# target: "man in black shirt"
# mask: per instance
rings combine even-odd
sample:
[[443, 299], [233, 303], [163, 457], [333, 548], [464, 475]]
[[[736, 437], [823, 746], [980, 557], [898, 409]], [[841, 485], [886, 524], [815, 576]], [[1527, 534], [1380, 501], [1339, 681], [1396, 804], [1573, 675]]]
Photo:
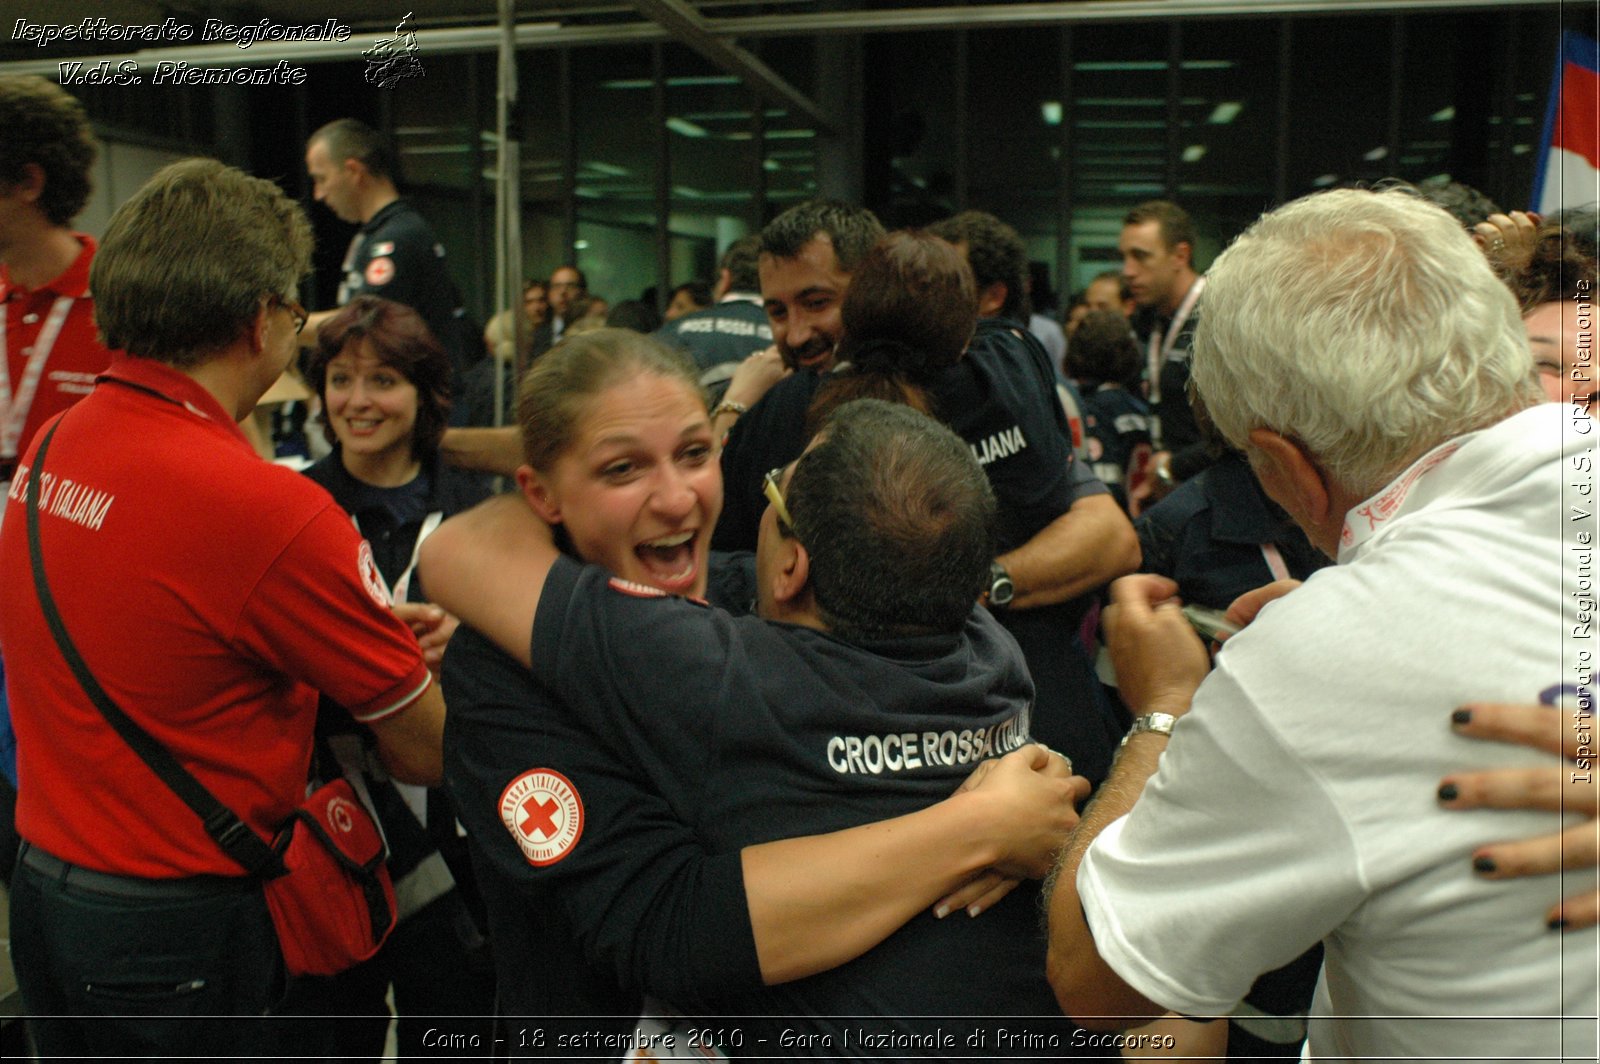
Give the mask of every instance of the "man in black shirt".
[[[360, 225], [345, 257], [337, 299], [340, 307], [358, 295], [373, 294], [415, 308], [450, 355], [457, 378], [483, 354], [475, 325], [468, 320], [460, 294], [445, 265], [445, 251], [422, 216], [399, 195], [395, 182], [396, 161], [391, 150], [377, 131], [356, 119], [339, 119], [318, 129], [307, 142], [306, 167], [313, 181], [314, 197], [342, 220]], [[316, 331], [334, 311], [312, 313], [302, 337], [302, 346], [314, 346]]]

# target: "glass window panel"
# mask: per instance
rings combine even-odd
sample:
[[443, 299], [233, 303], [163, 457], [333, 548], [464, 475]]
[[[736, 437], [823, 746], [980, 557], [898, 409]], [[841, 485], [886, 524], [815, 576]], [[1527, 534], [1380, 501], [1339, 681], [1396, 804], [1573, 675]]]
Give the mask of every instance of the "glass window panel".
[[1387, 175], [1391, 73], [1391, 19], [1384, 17], [1337, 17], [1294, 20], [1292, 30], [1287, 186], [1290, 198], [1321, 188], [1353, 181], [1374, 181]]
[[604, 298], [612, 304], [639, 297], [642, 292], [656, 284], [656, 239], [653, 225], [642, 226], [610, 224], [580, 217], [576, 246], [578, 261], [589, 283], [589, 293]]
[[[393, 92], [394, 138], [406, 184], [466, 192], [473, 188], [476, 168], [486, 162], [493, 167], [493, 145], [486, 157], [480, 153], [480, 130], [494, 130], [492, 89], [489, 95], [489, 115], [474, 115], [473, 104], [481, 102], [472, 77], [473, 57], [462, 55], [429, 56], [426, 78], [401, 82]], [[455, 87], [451, 92], [428, 91], [433, 78]], [[493, 57], [485, 57], [492, 76]]]
[[574, 257], [589, 279], [591, 291], [608, 299], [632, 298], [655, 281], [655, 248], [657, 131], [654, 126], [652, 48], [648, 46], [583, 48], [572, 51], [572, 117], [576, 150], [576, 206], [579, 223]]
[[1195, 264], [1203, 269], [1228, 242], [1272, 203], [1276, 177], [1276, 138], [1278, 90], [1279, 23], [1275, 20], [1184, 23], [1181, 36], [1182, 60], [1178, 81], [1177, 185], [1170, 196], [1190, 213], [1196, 228]]
[[1503, 207], [1527, 209], [1533, 206], [1532, 193], [1542, 150], [1542, 141], [1556, 60], [1560, 45], [1560, 32], [1563, 28], [1594, 35], [1594, 10], [1580, 11], [1586, 5], [1568, 5], [1563, 12], [1517, 12], [1514, 18], [1514, 45], [1516, 61], [1511, 72], [1510, 112], [1498, 112], [1490, 116], [1489, 152], [1501, 163], [1500, 178], [1493, 189], [1486, 189]]
[[[1495, 42], [1477, 33], [1464, 38], [1462, 33], [1479, 27], [1465, 16], [1436, 15], [1407, 17], [1404, 21], [1404, 76], [1401, 93], [1400, 134], [1397, 157], [1389, 161], [1389, 173], [1413, 183], [1438, 174], [1459, 174], [1465, 168], [1456, 151], [1458, 135], [1470, 138], [1475, 131], [1469, 127], [1475, 117], [1480, 124], [1491, 86], [1480, 63], [1474, 62], [1469, 81], [1463, 80], [1458, 65], [1460, 57], [1480, 54], [1478, 47]], [[1462, 98], [1465, 93], [1475, 98], [1470, 101]]]
[[1054, 30], [1010, 29], [968, 33], [968, 202], [974, 207], [1000, 213], [1002, 207], [1011, 214], [1005, 219], [1019, 229], [1054, 231], [1054, 204], [1060, 168], [1060, 125], [1065, 116], [1059, 97], [1060, 34]]
[[[865, 97], [872, 102], [863, 115], [867, 170], [865, 184], [867, 201], [887, 227], [919, 226], [949, 215], [955, 211], [956, 135], [956, 77], [948, 76], [957, 62], [956, 32], [881, 34], [868, 39], [865, 48]], [[929, 77], [929, 71], [947, 71], [947, 76]]]
[[1096, 25], [1073, 32], [1072, 81], [1074, 99], [1065, 107], [1063, 120], [1071, 124], [1068, 145], [1071, 186], [1072, 222], [1068, 277], [1057, 286], [1067, 293], [1081, 290], [1096, 274], [1121, 268], [1116, 246], [1124, 213], [1136, 203], [1165, 194], [1166, 115], [1168, 36], [1165, 24], [1147, 23], [1135, 25]]
[[[815, 196], [818, 190], [816, 132], [811, 121], [806, 115], [780, 105], [768, 103], [766, 112], [762, 162], [769, 216], [774, 215], [793, 203]], [[758, 57], [790, 85], [824, 108], [828, 105], [819, 92], [816, 42], [808, 38], [782, 37], [761, 43]]]
[[522, 52], [518, 58], [518, 101], [522, 122], [522, 186], [524, 202], [558, 203], [564, 195], [562, 184], [563, 147], [561, 118], [559, 106], [560, 53], [554, 49], [538, 49]]
[[669, 274], [662, 289], [663, 296], [675, 285], [691, 280], [713, 280], [719, 234], [743, 234], [755, 221], [757, 174], [756, 108], [764, 107], [767, 121], [783, 112], [761, 102], [739, 79], [717, 69], [695, 53], [678, 45], [665, 49], [669, 183]]

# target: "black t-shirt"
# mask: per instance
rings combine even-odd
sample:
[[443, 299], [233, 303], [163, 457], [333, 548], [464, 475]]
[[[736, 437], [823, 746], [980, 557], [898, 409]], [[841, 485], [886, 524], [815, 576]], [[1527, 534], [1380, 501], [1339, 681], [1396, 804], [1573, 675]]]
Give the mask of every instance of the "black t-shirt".
[[[390, 590], [412, 565], [419, 536], [431, 513], [446, 518], [474, 506], [490, 494], [477, 477], [441, 462], [436, 455], [423, 465], [416, 479], [397, 487], [377, 487], [354, 478], [343, 465], [341, 448], [336, 444], [332, 452], [305, 470], [305, 475], [325, 488], [344, 511], [352, 516], [359, 531], [370, 545], [378, 568]], [[414, 572], [404, 601], [428, 601]]]
[[1179, 584], [1179, 595], [1186, 601], [1225, 610], [1235, 598], [1277, 578], [1263, 552], [1263, 545], [1274, 545], [1289, 577], [1303, 580], [1332, 561], [1312, 544], [1290, 518], [1266, 497], [1243, 455], [1232, 451], [1143, 514], [1135, 524], [1143, 552], [1142, 571], [1165, 575]]
[[[1201, 434], [1188, 394], [1194, 333], [1201, 317], [1198, 307], [1186, 317], [1166, 356], [1161, 362], [1157, 380], [1151, 384], [1159, 401], [1156, 412], [1160, 428], [1160, 446], [1171, 453], [1171, 472], [1179, 481], [1189, 479], [1211, 464], [1213, 459]], [[1147, 349], [1150, 336], [1159, 330], [1163, 337], [1172, 319], [1146, 311], [1135, 319], [1134, 325], [1142, 347]]]
[[746, 357], [771, 345], [773, 341], [769, 319], [758, 300], [736, 298], [685, 315], [662, 326], [655, 335], [662, 340], [689, 353], [702, 373], [727, 364], [740, 362]]
[[403, 199], [396, 199], [380, 210], [359, 229], [346, 256], [337, 302], [342, 306], [358, 295], [371, 294], [407, 305], [419, 313], [451, 358], [457, 379], [485, 353], [476, 325], [467, 317], [461, 295], [445, 264], [445, 253], [425, 219]]
[[1120, 386], [1107, 383], [1097, 389], [1084, 400], [1091, 468], [1126, 511], [1128, 505], [1127, 484], [1129, 473], [1136, 467], [1148, 464], [1152, 446], [1150, 410], [1146, 403]]
[[769, 471], [794, 461], [805, 449], [805, 417], [822, 379], [814, 372], [802, 368], [779, 382], [732, 425], [721, 458], [724, 482], [724, 506], [713, 534], [712, 547], [725, 551], [751, 551], [756, 548], [760, 519], [768, 504], [763, 491], [763, 478]]
[[[551, 702], [532, 714], [525, 696], [485, 711], [475, 698], [460, 720], [453, 645], [447, 660], [447, 775], [497, 863], [518, 883], [554, 882], [578, 942], [621, 981], [635, 979], [682, 1009], [716, 1015], [771, 1016], [773, 1026], [831, 1034], [837, 1056], [848, 1016], [886, 1017], [866, 1024], [873, 1029], [912, 1032], [959, 1027], [953, 1016], [1050, 1016], [1058, 1012], [1043, 975], [1044, 940], [1036, 916], [1037, 891], [1024, 887], [977, 920], [919, 916], [865, 956], [825, 973], [770, 988], [761, 987], [737, 856], [742, 846], [795, 835], [832, 831], [921, 809], [946, 797], [981, 758], [1026, 743], [1032, 689], [1014, 644], [984, 611], [976, 610], [962, 634], [856, 647], [810, 629], [741, 617], [611, 579], [601, 570], [561, 561], [545, 584], [533, 635], [534, 672]], [[546, 842], [546, 829], [502, 814], [502, 795], [520, 796], [519, 781], [542, 769], [566, 781], [567, 810], [581, 809], [582, 833], [554, 861], [535, 868], [516, 839]], [[745, 1052], [772, 1052], [775, 1040], [760, 1047], [761, 1021], [747, 1023]], [[846, 1053], [891, 1058], [921, 1055], [912, 1048], [877, 1054], [848, 1044]], [[551, 820], [548, 838], [570, 829]]]
[[[965, 356], [930, 385], [935, 414], [966, 441], [987, 475], [998, 501], [1000, 553], [1024, 544], [1081, 499], [1108, 490], [1073, 454], [1069, 427], [1055, 389], [1055, 377], [1041, 344], [1018, 324], [993, 318], [980, 320]], [[1104, 695], [1077, 634], [1090, 603], [1086, 598], [1060, 605], [1004, 612], [999, 619], [1019, 642], [1038, 689], [1038, 707], [1032, 724], [1038, 739], [1069, 755], [1079, 772], [1097, 784], [1105, 775], [1124, 725]], [[761, 478], [770, 470], [787, 464], [803, 453], [805, 415], [820, 384], [818, 375], [802, 370], [783, 380], [735, 424], [722, 457], [726, 496], [712, 544], [726, 550], [753, 550], [766, 503]]]

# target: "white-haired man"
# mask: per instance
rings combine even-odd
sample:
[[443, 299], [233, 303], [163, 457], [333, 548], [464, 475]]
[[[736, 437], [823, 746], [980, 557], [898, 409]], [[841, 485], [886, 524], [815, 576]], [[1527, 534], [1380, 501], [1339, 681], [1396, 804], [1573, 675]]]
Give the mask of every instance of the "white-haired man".
[[1303, 199], [1264, 216], [1213, 265], [1194, 351], [1194, 380], [1220, 432], [1247, 454], [1265, 489], [1338, 564], [1270, 606], [1218, 656], [1214, 672], [1160, 577], [1131, 577], [1116, 586], [1109, 625], [1121, 691], [1140, 716], [1112, 774], [1067, 850], [1052, 895], [1050, 975], [1064, 1009], [1082, 1022], [1119, 1026], [1112, 1017], [1175, 1011], [1197, 1016], [1226, 1014], [1256, 979], [1321, 939], [1328, 949], [1311, 1021], [1311, 1055], [1318, 1058], [1595, 1059], [1596, 933], [1549, 934], [1538, 922], [1563, 891], [1556, 876], [1491, 883], [1472, 872], [1473, 853], [1484, 842], [1550, 830], [1554, 814], [1448, 812], [1432, 800], [1437, 779], [1455, 767], [1487, 767], [1502, 753], [1450, 734], [1450, 711], [1472, 700], [1529, 701], [1565, 682], [1563, 642], [1582, 620], [1554, 576], [1566, 533], [1561, 487], [1585, 466], [1587, 439], [1564, 437], [1560, 407], [1542, 404], [1514, 302], [1453, 218], [1405, 192], [1339, 191]]

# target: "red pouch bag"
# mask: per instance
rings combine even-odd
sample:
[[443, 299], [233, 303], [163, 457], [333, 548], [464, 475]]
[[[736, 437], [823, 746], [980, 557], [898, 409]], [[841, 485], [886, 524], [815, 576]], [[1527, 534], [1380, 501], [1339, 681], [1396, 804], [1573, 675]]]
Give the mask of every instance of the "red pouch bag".
[[288, 970], [293, 975], [334, 975], [374, 956], [396, 924], [396, 901], [391, 877], [385, 861], [386, 847], [376, 823], [347, 780], [340, 778], [317, 789], [297, 809], [273, 845], [287, 872], [265, 881], [265, 895]]

